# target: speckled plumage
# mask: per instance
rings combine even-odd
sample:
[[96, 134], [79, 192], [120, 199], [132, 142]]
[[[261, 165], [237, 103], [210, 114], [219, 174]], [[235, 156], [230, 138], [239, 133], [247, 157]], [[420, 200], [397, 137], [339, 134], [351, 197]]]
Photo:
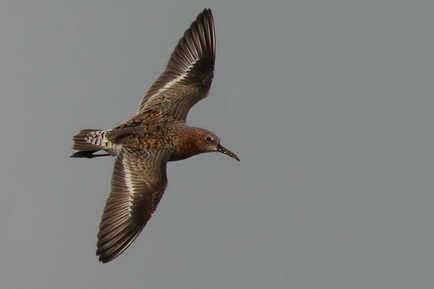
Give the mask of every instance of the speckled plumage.
[[[212, 82], [215, 58], [215, 33], [212, 12], [206, 8], [191, 25], [177, 45], [162, 75], [157, 79], [143, 99], [135, 116], [125, 123], [115, 128], [107, 130], [85, 129], [73, 137], [74, 144], [73, 149], [78, 151], [72, 156], [89, 158], [108, 155], [116, 156], [111, 185], [112, 189], [105, 206], [98, 233], [97, 254], [101, 262], [106, 263], [120, 255], [137, 237], [153, 214], [167, 186], [166, 166], [168, 161], [181, 160], [201, 153], [217, 151], [239, 160], [237, 156], [222, 146], [218, 137], [205, 129], [190, 127], [185, 124], [188, 112], [193, 105], [207, 96]], [[102, 149], [109, 154], [94, 154]]]

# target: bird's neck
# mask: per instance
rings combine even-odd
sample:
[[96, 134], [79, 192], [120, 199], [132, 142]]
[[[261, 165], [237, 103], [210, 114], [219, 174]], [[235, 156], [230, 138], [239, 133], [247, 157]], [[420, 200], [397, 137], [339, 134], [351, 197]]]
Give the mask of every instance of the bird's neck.
[[169, 160], [170, 161], [182, 160], [198, 154], [203, 153], [197, 146], [197, 142], [196, 141], [197, 137], [197, 133], [195, 128], [191, 127], [185, 127], [185, 130], [182, 131], [179, 136], [177, 145], [175, 151], [172, 155]]

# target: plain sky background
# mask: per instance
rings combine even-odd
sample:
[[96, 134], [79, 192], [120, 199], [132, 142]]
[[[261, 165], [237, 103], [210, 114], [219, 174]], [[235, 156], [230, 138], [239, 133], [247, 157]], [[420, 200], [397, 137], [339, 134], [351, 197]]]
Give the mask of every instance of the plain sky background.
[[[368, 0], [194, 1], [102, 1], [2, 0], [0, 15], [0, 161], [1, 165], [0, 222], [0, 283], [1, 288], [40, 289], [54, 288], [247, 289], [277, 288], [384, 289], [433, 288], [434, 280], [434, 1]], [[111, 263], [101, 265], [95, 255], [98, 226], [109, 188], [114, 158], [71, 159], [71, 137], [83, 128], [111, 128], [129, 119], [135, 113], [144, 94], [164, 68], [178, 40], [200, 12], [207, 7], [212, 8], [216, 22], [217, 54], [214, 82], [208, 98], [196, 105], [189, 114], [188, 124], [212, 130], [221, 138], [223, 145], [239, 155], [241, 163], [218, 153], [202, 155], [168, 165], [169, 186], [156, 213], [140, 236], [129, 249]]]

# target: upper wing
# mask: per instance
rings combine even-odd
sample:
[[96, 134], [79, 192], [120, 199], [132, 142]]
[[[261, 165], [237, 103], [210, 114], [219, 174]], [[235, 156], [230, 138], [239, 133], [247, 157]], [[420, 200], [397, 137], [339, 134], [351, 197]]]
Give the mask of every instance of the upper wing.
[[167, 186], [166, 165], [171, 152], [167, 150], [157, 150], [150, 152], [139, 150], [123, 148], [119, 153], [116, 159], [112, 177], [112, 190], [106, 203], [100, 226], [100, 230], [98, 234], [97, 253], [99, 260], [105, 263], [111, 261], [123, 252], [136, 238], [145, 226], [155, 210]]
[[157, 79], [145, 96], [140, 105], [138, 113], [151, 111], [158, 113], [171, 115], [181, 120], [185, 120], [190, 108], [199, 101], [207, 96], [212, 81], [215, 59], [215, 31], [212, 13], [210, 9], [205, 9], [191, 25], [179, 42], [170, 58], [164, 73]]

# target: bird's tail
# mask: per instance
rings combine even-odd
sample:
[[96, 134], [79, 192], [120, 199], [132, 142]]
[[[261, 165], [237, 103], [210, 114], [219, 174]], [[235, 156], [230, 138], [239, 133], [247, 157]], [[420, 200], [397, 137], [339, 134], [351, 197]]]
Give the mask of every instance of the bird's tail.
[[114, 144], [108, 140], [106, 136], [107, 132], [106, 130], [90, 129], [83, 129], [79, 133], [72, 138], [74, 143], [72, 149], [78, 151], [71, 156], [74, 157], [83, 157], [90, 158], [104, 155], [94, 155], [93, 153], [98, 151], [103, 150], [109, 153], [108, 155], [116, 155], [120, 148], [118, 145]]

